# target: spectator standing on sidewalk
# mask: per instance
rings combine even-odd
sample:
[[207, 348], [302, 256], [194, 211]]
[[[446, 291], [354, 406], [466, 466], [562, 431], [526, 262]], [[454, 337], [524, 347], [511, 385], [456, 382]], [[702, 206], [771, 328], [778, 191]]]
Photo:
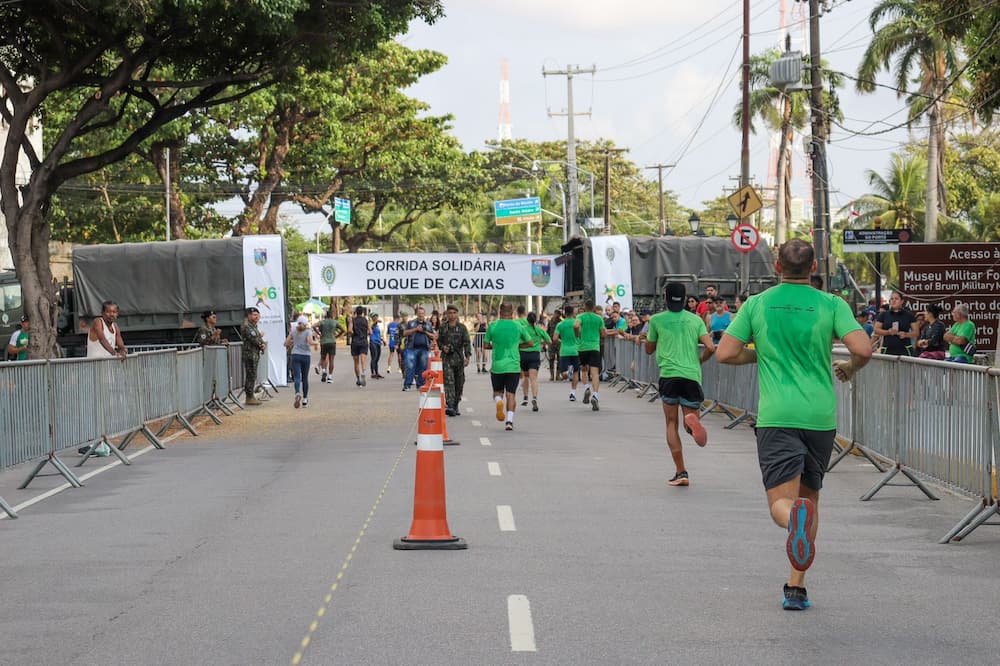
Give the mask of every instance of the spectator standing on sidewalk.
[[964, 304], [960, 304], [953, 307], [952, 314], [955, 323], [943, 336], [944, 341], [949, 344], [946, 361], [961, 363], [972, 363], [976, 351], [975, 344], [976, 329], [974, 324], [969, 318], [968, 307]]
[[[387, 374], [391, 374], [391, 368], [393, 357], [397, 356], [397, 350], [399, 346], [400, 332], [399, 316], [397, 313], [387, 325], [386, 335], [389, 353], [387, 357]], [[398, 365], [398, 369], [402, 370], [402, 366]]]
[[112, 301], [103, 301], [101, 316], [96, 318], [92, 321], [88, 335], [87, 358], [98, 358], [117, 357], [123, 360], [127, 357], [127, 350], [122, 338], [120, 329], [116, 322], [119, 314], [118, 305]]
[[446, 416], [460, 416], [459, 405], [463, 396], [465, 377], [465, 369], [468, 365], [472, 355], [471, 343], [468, 330], [459, 320], [457, 307], [453, 305], [448, 305], [445, 312], [445, 319], [438, 333], [438, 338], [442, 355], [446, 404]]
[[[786, 550], [792, 569], [784, 589], [783, 609], [804, 611], [809, 605], [804, 573], [813, 563], [818, 522], [817, 507], [822, 483], [832, 451], [836, 426], [836, 399], [831, 376], [846, 382], [871, 359], [870, 342], [847, 303], [835, 295], [812, 289], [808, 278], [817, 268], [813, 246], [796, 238], [781, 246], [775, 268], [782, 282], [749, 299], [725, 333], [716, 351], [718, 362], [732, 364], [758, 363], [759, 401], [756, 434], [759, 461], [772, 520], [787, 531]], [[850, 352], [850, 360], [837, 362], [831, 374], [832, 340], [839, 337]], [[755, 350], [744, 346], [754, 339]]]
[[924, 315], [925, 325], [921, 330], [919, 339], [915, 343], [916, 351], [921, 359], [944, 360], [948, 346], [944, 339], [946, 328], [939, 318], [941, 310], [940, 306], [936, 304], [927, 304], [924, 309]]
[[20, 322], [20, 327], [13, 332], [9, 340], [7, 348], [7, 356], [9, 361], [22, 361], [28, 359], [28, 349], [30, 338], [30, 320], [28, 315], [22, 315]]
[[[713, 284], [706, 285], [706, 297], [697, 305], [696, 313], [701, 317], [703, 317], [714, 309], [715, 303], [715, 299], [719, 296], [717, 285]], [[728, 313], [728, 305], [724, 308]]]
[[243, 342], [241, 354], [244, 373], [244, 405], [259, 405], [263, 403], [255, 397], [257, 383], [257, 371], [261, 354], [266, 350], [266, 344], [263, 337], [258, 328], [260, 314], [257, 307], [249, 307], [246, 311], [246, 317], [240, 328], [240, 334]]
[[898, 356], [911, 356], [913, 349], [913, 341], [918, 334], [915, 330], [916, 317], [910, 310], [904, 307], [902, 296], [898, 293], [893, 293], [890, 298], [888, 310], [883, 310], [875, 319], [874, 333], [882, 338], [882, 345], [881, 353]]
[[487, 366], [488, 361], [484, 344], [484, 338], [487, 328], [486, 318], [484, 314], [481, 312], [476, 314], [476, 322], [474, 332], [473, 345], [477, 367], [477, 373], [484, 373], [488, 372]]
[[731, 322], [732, 318], [731, 314], [726, 309], [726, 304], [724, 299], [720, 297], [714, 298], [714, 309], [705, 315], [704, 320], [706, 327], [711, 334], [713, 342], [717, 344], [721, 340], [722, 334]]
[[[675, 475], [667, 483], [672, 486], [689, 486], [689, 475], [684, 462], [682, 444], [678, 429], [680, 412], [682, 410], [685, 430], [692, 435], [698, 445], [704, 447], [707, 442], [707, 434], [699, 419], [700, 410], [704, 399], [701, 366], [714, 352], [713, 336], [706, 330], [703, 319], [685, 310], [685, 288], [682, 283], [671, 282], [666, 285], [667, 310], [652, 317], [645, 343], [646, 354], [655, 354], [659, 371], [659, 393], [666, 424], [666, 439], [675, 467]], [[699, 351], [699, 343], [705, 346]]]

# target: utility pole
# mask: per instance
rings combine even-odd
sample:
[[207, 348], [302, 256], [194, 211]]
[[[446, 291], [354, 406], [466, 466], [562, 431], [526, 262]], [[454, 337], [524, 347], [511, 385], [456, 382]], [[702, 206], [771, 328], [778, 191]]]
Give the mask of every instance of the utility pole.
[[819, 273], [821, 277], [824, 291], [828, 288], [830, 249], [830, 230], [827, 169], [826, 164], [826, 122], [823, 95], [820, 36], [820, 0], [809, 0], [810, 42], [810, 71], [811, 145], [813, 208], [813, 222], [814, 244]]
[[579, 235], [577, 227], [577, 214], [579, 207], [579, 188], [577, 179], [576, 148], [574, 129], [575, 116], [590, 116], [590, 112], [582, 113], [575, 113], [573, 103], [573, 77], [580, 74], [593, 74], [597, 71], [595, 65], [588, 69], [582, 69], [578, 66], [568, 65], [565, 70], [547, 70], [543, 68], [543, 76], [566, 76], [567, 82], [567, 109], [565, 113], [548, 113], [549, 117], [567, 116], [567, 181], [569, 185], [569, 203], [565, 222], [569, 238]]
[[610, 168], [611, 164], [611, 154], [616, 153], [628, 152], [628, 148], [605, 148], [604, 153], [604, 216], [605, 220], [604, 231], [604, 235], [610, 235], [612, 232], [610, 197], [611, 172]]
[[165, 162], [165, 191], [166, 213], [166, 240], [171, 241], [171, 201], [170, 192], [171, 188], [170, 167], [170, 147], [164, 148]]
[[661, 237], [666, 235], [666, 224], [664, 202], [663, 173], [663, 169], [668, 168], [672, 168], [676, 164], [658, 164], [645, 167], [648, 169], [656, 169], [658, 173], [659, 207], [659, 232]]
[[[750, 185], [749, 161], [750, 93], [749, 87], [750, 83], [750, 0], [743, 0], [743, 55], [742, 78], [741, 161], [740, 184], [741, 189]], [[749, 291], [749, 272], [750, 256], [745, 253], [740, 253], [739, 264], [740, 292], [744, 293]], [[746, 219], [741, 219], [740, 224], [745, 223]]]

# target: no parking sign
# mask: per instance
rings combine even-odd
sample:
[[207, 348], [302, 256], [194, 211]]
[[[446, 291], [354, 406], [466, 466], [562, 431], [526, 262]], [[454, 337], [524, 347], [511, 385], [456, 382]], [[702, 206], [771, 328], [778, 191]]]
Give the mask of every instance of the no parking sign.
[[735, 249], [743, 253], [749, 253], [755, 249], [760, 241], [760, 235], [758, 230], [753, 225], [744, 223], [736, 226], [731, 234], [731, 242]]

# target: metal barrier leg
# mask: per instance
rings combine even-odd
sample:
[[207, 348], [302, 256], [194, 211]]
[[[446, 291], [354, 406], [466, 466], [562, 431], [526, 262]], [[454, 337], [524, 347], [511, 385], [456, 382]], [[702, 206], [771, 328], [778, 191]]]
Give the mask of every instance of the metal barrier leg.
[[828, 464], [827, 472], [830, 471], [853, 451], [857, 451], [875, 467], [879, 472], [883, 473], [887, 470], [882, 465], [861, 446], [856, 442], [851, 441], [850, 446], [843, 448], [839, 454]]
[[888, 485], [906, 486], [912, 484], [891, 484], [889, 483], [897, 473], [901, 473], [905, 476], [931, 500], [938, 500], [939, 498], [931, 492], [927, 486], [911, 472], [897, 462], [872, 488], [859, 499], [862, 501], [869, 501], [879, 490]]
[[647, 394], [650, 389], [654, 388], [654, 382], [648, 382], [641, 390], [636, 397], [639, 398], [643, 398]]
[[7, 514], [9, 518], [17, 520], [18, 516], [12, 507], [5, 501], [0, 496], [0, 508]]
[[194, 436], [198, 436], [199, 434], [190, 421], [182, 414], [178, 413], [175, 417], [183, 426], [186, 429]]
[[235, 395], [233, 390], [230, 390], [229, 392], [222, 400], [223, 403], [228, 403], [233, 405], [242, 411], [246, 409], [241, 403], [237, 395]]
[[745, 412], [738, 417], [734, 419], [728, 424], [723, 427], [726, 429], [733, 429], [741, 423], [749, 419], [753, 419], [753, 415], [749, 412]]
[[18, 488], [25, 489], [38, 476], [45, 465], [51, 463], [56, 469], [66, 480], [72, 487], [79, 488], [83, 485], [75, 474], [56, 456], [50, 453], [44, 458], [38, 461], [24, 481]]
[[974, 520], [957, 535], [954, 538], [955, 541], [960, 541], [966, 537], [983, 524], [990, 524], [986, 522], [995, 515], [1000, 515], [1000, 505], [995, 504], [985, 508]]
[[222, 412], [226, 415], [231, 416], [235, 414], [229, 407], [225, 405], [223, 400], [216, 397], [212, 397], [214, 398], [207, 403], [207, 406], [213, 409], [216, 409]]
[[991, 507], [984, 496], [980, 501], [969, 513], [965, 516], [943, 537], [937, 542], [940, 544], [947, 544], [957, 537], [961, 533], [982, 513], [989, 513]]
[[159, 439], [156, 434], [154, 434], [148, 426], [148, 424], [144, 424], [140, 429], [129, 434], [129, 435], [118, 448], [123, 451], [136, 435], [140, 433], [156, 448], [162, 450], [165, 448]]
[[90, 457], [94, 456], [96, 447], [102, 443], [106, 444], [109, 448], [112, 454], [116, 456], [123, 465], [127, 466], [131, 465], [131, 461], [115, 446], [105, 437], [102, 437], [99, 441], [91, 445], [90, 446], [79, 463], [77, 463], [76, 467], [81, 467]]

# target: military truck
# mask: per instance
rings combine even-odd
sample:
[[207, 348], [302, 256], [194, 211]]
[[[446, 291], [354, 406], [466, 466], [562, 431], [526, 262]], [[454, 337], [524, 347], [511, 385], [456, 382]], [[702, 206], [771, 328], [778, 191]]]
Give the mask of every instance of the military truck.
[[[120, 314], [118, 321], [127, 346], [131, 348], [147, 345], [192, 343], [203, 311], [215, 310], [224, 339], [238, 340], [238, 328], [244, 318], [245, 308], [243, 238], [76, 246], [72, 252], [73, 280], [60, 288], [60, 309], [57, 321], [58, 342], [65, 356], [83, 356], [86, 352], [86, 338], [92, 320], [101, 314], [101, 303], [109, 299], [118, 303]], [[9, 338], [22, 313], [21, 288], [13, 272], [0, 274], [4, 310], [0, 316], [0, 335]], [[287, 270], [284, 278], [287, 295]]]
[[[664, 295], [666, 283], [673, 281], [684, 283], [690, 294], [701, 295], [708, 284], [717, 285], [721, 296], [732, 302], [739, 291], [739, 262], [741, 257], [750, 262], [749, 294], [755, 294], [776, 283], [771, 251], [763, 240], [750, 254], [742, 255], [736, 251], [728, 238], [708, 236], [668, 236], [664, 237], [629, 237], [632, 276], [633, 308], [659, 311], [665, 309]], [[562, 247], [563, 257], [559, 262], [566, 261], [564, 293], [567, 304], [579, 304], [588, 299], [593, 299], [600, 305], [604, 305], [605, 294], [595, 292], [591, 244], [588, 238], [575, 238]]]

